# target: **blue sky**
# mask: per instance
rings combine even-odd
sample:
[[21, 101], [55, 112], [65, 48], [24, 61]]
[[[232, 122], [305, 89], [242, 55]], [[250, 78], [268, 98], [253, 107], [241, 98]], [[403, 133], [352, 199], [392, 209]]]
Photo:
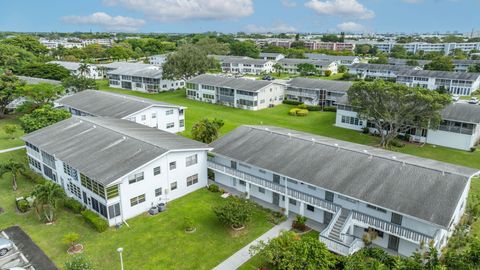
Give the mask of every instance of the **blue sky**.
[[79, 1], [63, 0], [0, 0], [0, 31], [104, 31], [151, 32], [203, 32], [207, 31], [234, 32], [242, 31], [249, 32], [323, 32], [332, 31], [377, 32], [413, 32], [452, 31], [469, 32], [473, 29], [480, 29], [480, 0], [83, 0]]

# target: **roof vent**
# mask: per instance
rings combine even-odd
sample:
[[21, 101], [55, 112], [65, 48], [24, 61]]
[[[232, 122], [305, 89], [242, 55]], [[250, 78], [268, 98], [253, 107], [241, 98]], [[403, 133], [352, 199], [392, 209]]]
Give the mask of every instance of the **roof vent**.
[[287, 133], [288, 137], [291, 138], [291, 133], [289, 133], [291, 132]]
[[122, 139], [125, 140], [127, 139], [126, 136], [123, 136]]

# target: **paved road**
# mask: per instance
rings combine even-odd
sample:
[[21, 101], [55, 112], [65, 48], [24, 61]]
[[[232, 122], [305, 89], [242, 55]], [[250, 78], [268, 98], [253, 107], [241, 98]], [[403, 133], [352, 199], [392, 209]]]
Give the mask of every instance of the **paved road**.
[[221, 263], [212, 270], [231, 270], [239, 268], [241, 266], [251, 258], [249, 251], [250, 246], [258, 244], [259, 241], [267, 242], [271, 239], [276, 237], [283, 231], [290, 230], [293, 219], [289, 217], [286, 221], [275, 226], [264, 234], [246, 246], [241, 249], [237, 252]]
[[6, 149], [0, 150], [0, 153], [5, 153], [18, 150], [23, 149], [26, 147], [24, 146], [17, 146], [19, 147], [15, 147]]

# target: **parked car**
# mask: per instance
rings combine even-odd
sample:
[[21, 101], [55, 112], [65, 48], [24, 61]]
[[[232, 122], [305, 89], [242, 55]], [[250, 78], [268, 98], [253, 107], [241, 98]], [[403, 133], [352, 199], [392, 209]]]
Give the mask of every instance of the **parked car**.
[[473, 97], [467, 102], [470, 104], [477, 104], [479, 102], [477, 97]]
[[4, 256], [5, 255], [12, 249], [14, 245], [13, 242], [7, 239], [3, 238], [0, 237], [0, 256]]
[[454, 95], [453, 97], [452, 95], [452, 101], [455, 102], [459, 101], [460, 97], [458, 95]]

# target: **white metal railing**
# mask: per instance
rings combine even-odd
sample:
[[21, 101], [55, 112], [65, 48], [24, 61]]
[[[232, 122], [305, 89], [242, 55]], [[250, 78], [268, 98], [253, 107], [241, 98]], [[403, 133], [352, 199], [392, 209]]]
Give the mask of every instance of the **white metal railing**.
[[274, 183], [265, 179], [246, 173], [237, 170], [217, 163], [212, 161], [208, 161], [208, 166], [210, 169], [218, 171], [224, 173], [242, 180], [270, 190], [276, 192], [286, 195], [290, 197], [311, 205], [315, 206], [324, 210], [335, 213], [341, 209], [341, 207], [331, 202], [321, 199], [315, 197], [299, 191], [291, 189], [287, 189], [286, 187], [279, 184]]
[[352, 243], [348, 244], [343, 243], [340, 241], [320, 235], [320, 241], [321, 241], [326, 245], [328, 249], [338, 254], [345, 256], [347, 256], [356, 252], [362, 248], [364, 247], [364, 242], [360, 239], [356, 238]]
[[418, 243], [423, 241], [425, 243], [429, 243], [433, 238], [429, 236], [412, 230], [390, 222], [385, 221], [375, 217], [362, 213], [356, 211], [352, 211], [352, 218], [357, 221], [365, 224], [370, 227], [387, 232], [387, 233], [392, 234], [405, 239]]
[[332, 219], [326, 228], [321, 232], [320, 231], [320, 235], [327, 237], [328, 237], [330, 233], [334, 226], [341, 214], [341, 211], [337, 211], [339, 212], [336, 212]]
[[351, 224], [350, 224], [352, 220], [353, 215], [352, 211], [350, 211], [340, 231], [340, 238], [343, 242], [347, 242], [347, 241], [346, 237], [349, 235], [347, 233]]

